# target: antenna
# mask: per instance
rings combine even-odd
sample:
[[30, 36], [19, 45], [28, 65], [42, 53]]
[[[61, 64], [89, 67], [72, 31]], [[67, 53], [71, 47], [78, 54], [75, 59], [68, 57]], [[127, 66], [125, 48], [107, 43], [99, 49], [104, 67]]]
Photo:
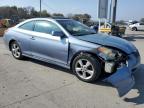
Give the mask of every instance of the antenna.
[[41, 6], [41, 0], [40, 1], [40, 18], [41, 16], [41, 9], [42, 11]]

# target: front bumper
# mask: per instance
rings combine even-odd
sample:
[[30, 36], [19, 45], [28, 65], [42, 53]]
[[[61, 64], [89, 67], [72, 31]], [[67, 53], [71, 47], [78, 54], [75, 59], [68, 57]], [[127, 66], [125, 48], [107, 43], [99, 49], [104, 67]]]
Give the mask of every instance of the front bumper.
[[139, 64], [140, 66], [141, 60], [140, 55], [138, 51], [137, 51], [129, 55], [128, 56], [128, 60], [127, 67], [131, 70], [133, 71], [131, 72], [135, 72], [132, 70], [135, 70], [137, 67], [138, 69]]
[[140, 56], [138, 51], [137, 51], [133, 53], [132, 53], [129, 55], [128, 56], [127, 65], [124, 65], [117, 69], [117, 70], [114, 74], [109, 77], [103, 80], [106, 82], [109, 82], [110, 83], [117, 88], [118, 92], [120, 97], [125, 95], [126, 94], [131, 90], [135, 83], [135, 80], [133, 74], [134, 71], [132, 70], [135, 70], [140, 64]]

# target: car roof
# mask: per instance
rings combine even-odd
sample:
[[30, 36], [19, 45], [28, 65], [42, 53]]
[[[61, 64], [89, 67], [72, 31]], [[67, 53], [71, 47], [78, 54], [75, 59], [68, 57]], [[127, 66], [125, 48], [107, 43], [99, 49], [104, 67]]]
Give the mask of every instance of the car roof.
[[16, 27], [18, 27], [24, 24], [25, 23], [32, 21], [43, 20], [45, 20], [55, 22], [62, 20], [71, 20], [73, 19], [65, 18], [53, 18], [50, 17], [46, 18], [34, 18], [28, 19], [22, 22], [15, 26]]
[[55, 22], [59, 20], [72, 20], [68, 18], [52, 18], [48, 17], [50, 18], [34, 18], [28, 19], [22, 22], [15, 26], [16, 27], [18, 27], [23, 24], [31, 21], [41, 20], [45, 20]]
[[53, 18], [49, 17], [50, 18], [32, 18], [27, 20], [32, 20], [30, 21], [35, 20], [56, 20], [54, 21], [59, 20], [72, 20], [70, 18], [66, 18], [54, 17], [55, 18], [51, 17]]

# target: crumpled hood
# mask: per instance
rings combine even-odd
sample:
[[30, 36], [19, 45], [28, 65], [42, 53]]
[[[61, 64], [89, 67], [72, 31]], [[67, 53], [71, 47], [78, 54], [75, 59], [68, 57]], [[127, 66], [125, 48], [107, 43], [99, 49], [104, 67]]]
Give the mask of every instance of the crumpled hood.
[[131, 43], [123, 39], [113, 36], [106, 35], [100, 34], [96, 34], [92, 35], [78, 36], [77, 38], [81, 40], [89, 42], [98, 44], [106, 46], [114, 47], [123, 51], [128, 54], [129, 54], [136, 51], [137, 50], [135, 46]]

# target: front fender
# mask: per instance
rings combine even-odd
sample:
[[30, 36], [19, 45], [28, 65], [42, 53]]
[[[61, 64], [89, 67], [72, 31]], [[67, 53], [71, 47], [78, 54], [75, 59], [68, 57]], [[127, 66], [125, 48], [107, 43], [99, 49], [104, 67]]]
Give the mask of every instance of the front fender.
[[94, 55], [98, 55], [97, 50], [97, 49], [99, 46], [100, 45], [95, 45], [93, 48], [89, 47], [82, 46], [75, 44], [70, 44], [69, 53], [68, 61], [68, 65], [70, 65], [75, 57], [79, 54], [83, 52], [84, 53], [89, 53]]

